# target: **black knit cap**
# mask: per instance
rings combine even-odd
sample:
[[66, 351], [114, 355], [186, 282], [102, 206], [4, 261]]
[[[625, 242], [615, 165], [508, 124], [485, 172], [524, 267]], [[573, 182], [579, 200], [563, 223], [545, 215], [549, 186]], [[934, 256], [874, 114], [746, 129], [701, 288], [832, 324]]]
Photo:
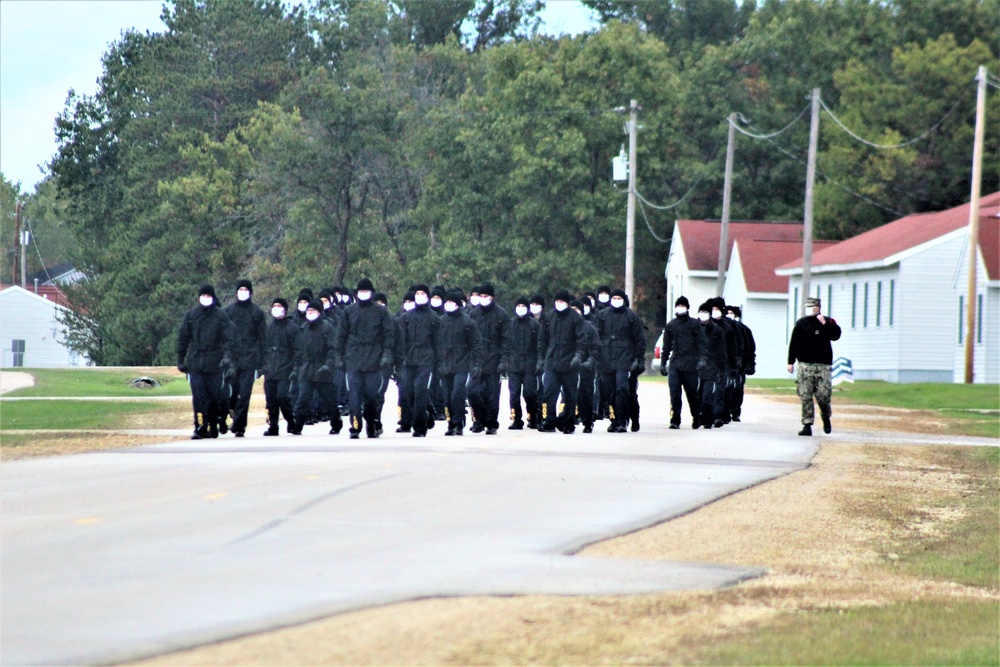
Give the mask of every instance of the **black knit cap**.
[[318, 295], [320, 299], [326, 298], [328, 301], [332, 302], [334, 301], [333, 292], [327, 289], [322, 289]]
[[597, 290], [598, 294], [603, 293], [608, 293], [612, 292], [610, 286], [606, 285], [600, 285]]
[[529, 299], [529, 304], [538, 304], [544, 307], [545, 303], [545, 297], [540, 293], [536, 293]]
[[446, 291], [443, 285], [437, 285], [433, 287], [433, 288], [429, 295], [429, 296], [434, 297], [432, 296], [437, 296], [443, 299], [446, 297]]
[[486, 295], [491, 297], [495, 297], [495, 293], [494, 286], [489, 283], [483, 283], [478, 290], [481, 295]]
[[322, 313], [324, 309], [321, 301], [317, 299], [312, 299], [309, 303], [307, 307], [315, 310]]
[[567, 291], [569, 290], [561, 289], [556, 292], [554, 297], [554, 301], [563, 301], [568, 303], [573, 300], [573, 295]]
[[309, 302], [313, 299], [312, 291], [305, 289], [299, 292], [296, 302], [306, 301]]
[[236, 284], [236, 289], [237, 291], [242, 288], [247, 288], [252, 294], [253, 290], [251, 281], [247, 279], [239, 279]]
[[380, 302], [384, 304], [388, 304], [387, 295], [382, 292], [375, 292], [373, 295], [372, 300], [376, 302]]
[[464, 299], [463, 295], [460, 290], [455, 289], [447, 292], [444, 298], [444, 302], [452, 302], [457, 304], [461, 304]]
[[735, 317], [741, 317], [741, 309], [737, 306], [728, 305], [727, 307], [727, 311], [729, 311], [733, 313]]
[[287, 300], [281, 297], [277, 297], [272, 300], [272, 306], [277, 305], [281, 305], [279, 306], [283, 307], [287, 312], [288, 306]]
[[403, 299], [404, 302], [415, 302], [415, 294], [413, 290], [405, 292]]
[[421, 291], [429, 296], [431, 292], [429, 288], [426, 284], [421, 283], [415, 285], [411, 287], [411, 292], [415, 294], [416, 292]]
[[684, 296], [680, 296], [675, 302], [675, 307], [679, 306], [683, 306], [687, 308], [691, 308], [688, 299]]
[[199, 289], [198, 295], [201, 296], [205, 295], [209, 295], [216, 299], [216, 293], [213, 285], [209, 284], [203, 284]]
[[582, 313], [584, 306], [583, 302], [579, 299], [574, 299], [569, 303], [570, 307], [578, 310]]
[[626, 294], [624, 290], [619, 288], [616, 288], [610, 292], [610, 296], [613, 298], [615, 297], [626, 298]]
[[697, 312], [707, 312], [705, 313], [711, 312], [712, 308], [711, 300], [707, 300], [700, 305]]
[[527, 306], [531, 303], [527, 296], [519, 296], [515, 302], [515, 306], [522, 305]]
[[711, 299], [710, 301], [713, 308], [717, 308], [721, 311], [725, 311], [725, 300], [720, 296]]
[[374, 287], [372, 281], [368, 278], [362, 278], [357, 285], [357, 291], [374, 291]]

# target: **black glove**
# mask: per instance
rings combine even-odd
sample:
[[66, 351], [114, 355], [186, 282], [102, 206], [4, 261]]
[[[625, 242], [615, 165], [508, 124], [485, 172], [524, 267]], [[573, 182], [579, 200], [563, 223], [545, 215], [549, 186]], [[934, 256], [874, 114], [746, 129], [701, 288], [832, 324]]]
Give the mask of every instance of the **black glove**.
[[474, 379], [478, 379], [481, 375], [481, 366], [477, 365], [474, 365], [471, 370], [470, 376]]
[[344, 359], [338, 355], [335, 359], [335, 366], [337, 370], [342, 371], [346, 371], [346, 365]]
[[707, 364], [706, 360], [702, 359], [700, 359], [697, 364], [696, 369], [699, 372], [706, 368]]
[[178, 362], [177, 368], [181, 373], [186, 374], [188, 373], [188, 368], [185, 363], [181, 362]]
[[668, 376], [668, 369], [669, 361], [666, 359], [661, 359], [660, 372], [661, 376]]
[[508, 365], [505, 360], [501, 360], [498, 365], [498, 372], [501, 374], [506, 374], [508, 371]]
[[580, 368], [582, 361], [582, 357], [580, 353], [576, 353], [572, 358], [569, 365], [571, 370], [577, 370]]
[[333, 373], [331, 368], [328, 365], [324, 364], [317, 369], [315, 377], [317, 381], [322, 382], [327, 382], [332, 381], [333, 377]]
[[592, 356], [585, 361], [581, 365], [581, 369], [588, 371], [588, 372], [593, 371], [595, 363]]
[[232, 362], [230, 358], [224, 357], [220, 363], [220, 368], [221, 368], [225, 378], [229, 380], [235, 377], [236, 373], [236, 366]]
[[633, 359], [630, 369], [630, 371], [634, 373], [638, 373], [640, 368], [642, 367], [642, 363], [637, 359]]
[[391, 352], [385, 351], [382, 356], [380, 366], [383, 372], [391, 371], [393, 367], [393, 361]]
[[538, 374], [542, 373], [544, 370], [544, 361], [543, 359], [539, 359], [536, 363], [535, 369], [535, 373]]

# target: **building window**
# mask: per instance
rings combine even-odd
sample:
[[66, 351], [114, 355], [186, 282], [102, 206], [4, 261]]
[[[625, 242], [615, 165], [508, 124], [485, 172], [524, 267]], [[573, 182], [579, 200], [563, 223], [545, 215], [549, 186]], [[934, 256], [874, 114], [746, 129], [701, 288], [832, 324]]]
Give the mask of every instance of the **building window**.
[[892, 327], [894, 323], [894, 279], [890, 280], [889, 293], [889, 311], [888, 315], [889, 319], [889, 326]]
[[977, 295], [977, 344], [981, 344], [982, 342], [983, 301], [983, 295]]
[[958, 343], [960, 346], [963, 342], [964, 324], [964, 297], [960, 295], [959, 298], [958, 321]]
[[12, 342], [12, 367], [24, 367], [25, 340], [15, 339]]
[[882, 293], [882, 281], [877, 281], [876, 302], [876, 327], [881, 327], [881, 315]]
[[869, 297], [869, 283], [865, 281], [864, 285], [863, 318], [863, 327], [868, 328]]
[[857, 321], [856, 313], [857, 307], [857, 283], [852, 283], [852, 297], [851, 320], [851, 327], [856, 329]]

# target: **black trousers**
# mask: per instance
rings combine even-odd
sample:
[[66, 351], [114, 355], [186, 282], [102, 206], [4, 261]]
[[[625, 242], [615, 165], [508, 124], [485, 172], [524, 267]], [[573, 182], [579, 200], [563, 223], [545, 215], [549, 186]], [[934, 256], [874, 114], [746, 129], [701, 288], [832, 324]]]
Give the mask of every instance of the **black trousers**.
[[630, 381], [632, 376], [628, 370], [622, 371], [609, 371], [602, 374], [602, 384], [608, 389], [609, 411], [609, 418], [614, 425], [626, 426], [630, 420], [632, 391]]
[[499, 373], [483, 373], [472, 381], [469, 394], [469, 401], [472, 408], [475, 421], [485, 428], [499, 428], [498, 418], [501, 389], [501, 377]]
[[426, 433], [429, 422], [434, 416], [430, 410], [431, 378], [432, 372], [430, 367], [424, 366], [406, 366], [401, 370], [400, 387], [401, 400], [399, 425], [405, 428], [411, 428], [418, 433]]
[[467, 396], [467, 385], [469, 377], [469, 373], [457, 373], [453, 374], [439, 374], [439, 381], [444, 401], [444, 410], [450, 427], [462, 427], [464, 423], [465, 407]]
[[[573, 427], [578, 395], [579, 373], [575, 371], [558, 372], [554, 371], [545, 371], [543, 378], [543, 427], [564, 427], [569, 428]], [[564, 408], [563, 413], [566, 417], [566, 421], [560, 423], [557, 401], [561, 392], [564, 400]]]
[[298, 381], [299, 391], [294, 408], [294, 419], [300, 427], [312, 414], [312, 403], [314, 393], [319, 396], [321, 412], [329, 416], [331, 425], [337, 432], [342, 426], [342, 420], [337, 409], [337, 388], [335, 382]]
[[668, 374], [668, 382], [669, 386], [671, 411], [670, 416], [670, 423], [677, 425], [681, 423], [683, 407], [682, 402], [682, 388], [687, 400], [689, 410], [695, 423], [700, 423], [701, 400], [699, 394], [699, 379], [697, 371], [683, 371], [675, 369], [672, 364]]
[[229, 408], [233, 413], [232, 431], [237, 432], [246, 432], [249, 407], [254, 384], [256, 377], [256, 369], [250, 369], [239, 369], [230, 383], [232, 393], [229, 400]]
[[290, 393], [290, 381], [265, 377], [264, 384], [265, 402], [269, 424], [272, 429], [277, 430], [279, 421], [279, 415], [284, 418], [289, 426], [294, 425], [294, 408]]
[[712, 426], [717, 414], [715, 410], [716, 400], [718, 393], [717, 388], [718, 382], [713, 379], [700, 378], [700, 424], [707, 427]]
[[734, 385], [732, 393], [732, 400], [730, 412], [731, 417], [738, 418], [741, 416], [742, 406], [744, 399], [744, 388], [746, 380], [746, 375], [742, 373], [737, 373], [734, 379]]
[[204, 373], [190, 372], [189, 378], [192, 394], [192, 400], [194, 415], [194, 426], [204, 435], [208, 435], [212, 428], [218, 429], [218, 425], [225, 414], [226, 408], [225, 390], [226, 386], [222, 372]]
[[538, 396], [536, 376], [532, 373], [508, 373], [508, 389], [511, 414], [511, 420], [515, 422], [523, 422], [523, 417], [521, 401], [523, 395], [525, 406], [529, 421], [535, 420], [538, 412]]
[[583, 426], [592, 426], [595, 420], [594, 402], [595, 392], [595, 375], [593, 370], [582, 369], [579, 374], [579, 382], [577, 408], [577, 413]]
[[363, 419], [366, 429], [367, 435], [373, 435], [378, 417], [377, 408], [383, 375], [381, 370], [372, 372], [360, 371], [348, 371], [347, 376], [347, 383], [349, 395], [350, 429], [352, 433], [360, 433]]

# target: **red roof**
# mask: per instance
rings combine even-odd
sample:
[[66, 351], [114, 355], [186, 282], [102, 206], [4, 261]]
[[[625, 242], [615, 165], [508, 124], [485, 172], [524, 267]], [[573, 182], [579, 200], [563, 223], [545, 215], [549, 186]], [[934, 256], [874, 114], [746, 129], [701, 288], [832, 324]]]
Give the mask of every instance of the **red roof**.
[[[826, 248], [812, 255], [813, 268], [825, 265], [845, 265], [878, 262], [967, 226], [969, 221], [970, 203], [943, 211], [909, 215]], [[990, 280], [1000, 279], [1000, 252], [997, 226], [1000, 221], [1000, 191], [980, 198], [980, 228], [979, 239]], [[803, 260], [799, 257], [777, 268], [784, 269], [800, 268]]]
[[[775, 268], [791, 260], [802, 256], [802, 240], [786, 241], [748, 239], [739, 241], [740, 258], [743, 276], [749, 293], [786, 293], [788, 288], [788, 277], [775, 275]], [[826, 247], [838, 243], [834, 241], [813, 241], [814, 249]]]
[[[691, 220], [677, 220], [688, 270], [714, 271], [718, 269], [721, 223], [717, 221]], [[727, 236], [728, 244], [727, 256], [731, 258], [733, 245], [737, 239], [744, 248], [744, 243], [751, 240], [796, 241], [801, 245], [803, 224], [795, 222], [730, 222]]]
[[[70, 306], [67, 297], [58, 286], [52, 285], [39, 285], [36, 291], [33, 285], [23, 288], [28, 292], [36, 294], [41, 297], [55, 302], [57, 304], [69, 308]], [[15, 285], [0, 283], [0, 291]]]

